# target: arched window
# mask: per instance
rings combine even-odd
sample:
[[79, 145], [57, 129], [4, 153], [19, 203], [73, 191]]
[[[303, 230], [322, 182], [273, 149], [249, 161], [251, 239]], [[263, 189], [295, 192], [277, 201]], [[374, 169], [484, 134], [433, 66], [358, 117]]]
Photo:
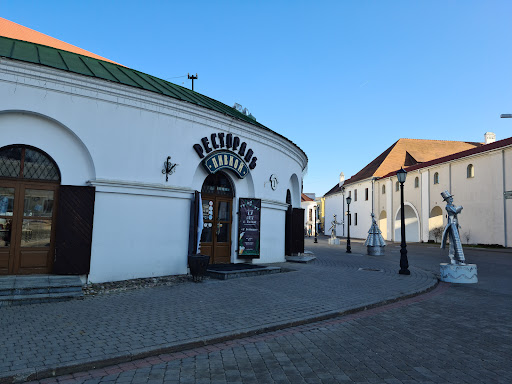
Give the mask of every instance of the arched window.
[[385, 194], [385, 185], [382, 185], [382, 194]]
[[414, 186], [415, 188], [419, 188], [419, 177], [416, 177], [415, 179]]
[[434, 184], [439, 184], [439, 174], [440, 173], [436, 172], [434, 174], [433, 180]]
[[467, 178], [473, 178], [474, 176], [474, 166], [471, 164], [470, 163], [467, 167]]
[[233, 197], [234, 195], [234, 191], [229, 178], [222, 172], [216, 172], [218, 173], [208, 175], [203, 184], [201, 192], [203, 194], [213, 194], [217, 195]]
[[33, 180], [50, 181], [60, 181], [60, 172], [55, 162], [47, 154], [40, 150], [31, 147], [19, 145], [5, 147], [0, 149], [0, 177], [29, 179]]
[[397, 181], [395, 185], [395, 190], [398, 191], [399, 191], [399, 182]]

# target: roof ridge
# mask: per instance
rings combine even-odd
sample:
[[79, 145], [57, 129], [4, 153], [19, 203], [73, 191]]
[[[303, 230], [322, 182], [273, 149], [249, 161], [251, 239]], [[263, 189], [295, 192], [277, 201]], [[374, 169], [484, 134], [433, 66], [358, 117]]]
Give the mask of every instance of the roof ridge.
[[481, 142], [476, 142], [460, 140], [446, 140], [432, 139], [428, 139], [408, 138], [401, 138], [397, 141], [405, 140], [418, 141], [430, 141], [441, 142], [456, 143], [460, 143], [479, 144], [485, 144]]

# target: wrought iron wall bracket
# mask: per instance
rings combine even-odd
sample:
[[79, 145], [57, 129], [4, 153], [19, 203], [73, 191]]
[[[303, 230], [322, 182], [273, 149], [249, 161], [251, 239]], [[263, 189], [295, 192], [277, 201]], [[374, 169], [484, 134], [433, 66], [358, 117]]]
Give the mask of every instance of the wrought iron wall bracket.
[[165, 162], [161, 173], [166, 175], [166, 182], [168, 182], [168, 176], [173, 174], [177, 165], [179, 164], [174, 163], [173, 165], [170, 161], [171, 157], [169, 156], [168, 156]]

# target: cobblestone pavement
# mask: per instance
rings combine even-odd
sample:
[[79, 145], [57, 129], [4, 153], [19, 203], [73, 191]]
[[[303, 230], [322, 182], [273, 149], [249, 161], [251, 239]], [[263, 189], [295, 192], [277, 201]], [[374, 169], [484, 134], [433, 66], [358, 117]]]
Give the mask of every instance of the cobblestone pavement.
[[[441, 283], [431, 292], [398, 302], [336, 318], [172, 354], [166, 354], [105, 368], [47, 380], [39, 383], [295, 383], [512, 383], [512, 326], [510, 319], [512, 315], [511, 254], [481, 253], [474, 258], [480, 258], [482, 284], [461, 285]], [[434, 268], [429, 261], [440, 257], [434, 253], [418, 257], [418, 249], [413, 249], [413, 259], [426, 268]], [[493, 271], [497, 279], [492, 279], [485, 271]], [[393, 258], [392, 250], [386, 257]], [[509, 283], [501, 284], [508, 277]], [[323, 264], [329, 260], [318, 260]]]
[[[318, 262], [305, 265], [286, 263], [286, 267], [293, 268], [294, 272], [221, 281], [212, 279], [200, 284], [189, 283], [136, 290], [97, 296], [74, 301], [0, 308], [0, 328], [2, 332], [2, 346], [0, 350], [0, 381], [14, 378], [19, 381], [33, 377], [45, 377], [71, 367], [83, 369], [101, 364], [116, 363], [150, 355], [158, 351], [169, 352], [263, 331], [276, 329], [334, 315], [429, 289], [437, 283], [432, 274], [419, 269], [412, 269], [412, 276], [401, 276], [396, 273], [396, 264], [385, 260], [372, 259], [356, 254], [348, 255], [340, 248], [331, 248], [323, 238], [314, 250], [318, 257]], [[378, 269], [382, 272], [360, 270], [362, 268]]]
[[[172, 354], [165, 354], [102, 369], [58, 378], [59, 381], [82, 382], [291, 382], [409, 382], [506, 382], [510, 382], [510, 372], [503, 363], [510, 359], [510, 293], [505, 282], [501, 293], [492, 292], [493, 285], [455, 286], [442, 285], [429, 294], [397, 303], [318, 323], [310, 324]], [[151, 350], [169, 340], [188, 340], [179, 331], [187, 333], [189, 338], [215, 335], [212, 330], [219, 330], [217, 335], [244, 331], [259, 326], [304, 320], [319, 314], [330, 314], [403, 295], [432, 286], [432, 277], [418, 268], [411, 267], [412, 276], [397, 276], [397, 259], [391, 244], [385, 258], [374, 258], [357, 254], [346, 255], [341, 247], [328, 247], [322, 238], [319, 244], [306, 243], [319, 257], [314, 264], [296, 266], [297, 272], [241, 279], [231, 284], [213, 281], [203, 284], [184, 284], [185, 291], [175, 286], [170, 290], [153, 289], [70, 303], [84, 305], [91, 313], [79, 328], [91, 329], [87, 322], [96, 319], [97, 334], [85, 338], [75, 337], [73, 343], [61, 335], [54, 335], [42, 352], [35, 339], [45, 342], [48, 335], [22, 339], [32, 345], [32, 351], [45, 362], [52, 356], [61, 367], [68, 353], [76, 354], [72, 346], [86, 354], [96, 347], [90, 340], [98, 340], [100, 358], [115, 357], [120, 345], [128, 349], [141, 344]], [[420, 267], [434, 271], [438, 268], [438, 250], [429, 255], [429, 247], [418, 247], [417, 255], [412, 258], [423, 263]], [[204, 294], [196, 307], [171, 298], [189, 290]], [[117, 311], [117, 331], [114, 326], [106, 327], [104, 317], [116, 305], [121, 306]], [[46, 315], [60, 306], [47, 304], [33, 307], [44, 307]], [[502, 257], [506, 264], [511, 259], [494, 252], [495, 259]], [[14, 344], [5, 356], [14, 351], [23, 357]], [[217, 301], [213, 293], [228, 295]], [[139, 304], [144, 304], [144, 299], [150, 303], [140, 311]], [[102, 308], [104, 300], [114, 305]], [[159, 332], [153, 332], [156, 323], [160, 325]], [[382, 271], [367, 271], [360, 268], [377, 269]], [[65, 324], [61, 320], [53, 330]], [[479, 265], [480, 273], [488, 267]], [[487, 277], [484, 273], [479, 276], [485, 281]], [[465, 366], [469, 373], [460, 373]], [[353, 251], [359, 251], [357, 241]], [[167, 298], [154, 301], [161, 295]], [[106, 346], [113, 348], [110, 355]], [[179, 312], [172, 316], [172, 310]]]

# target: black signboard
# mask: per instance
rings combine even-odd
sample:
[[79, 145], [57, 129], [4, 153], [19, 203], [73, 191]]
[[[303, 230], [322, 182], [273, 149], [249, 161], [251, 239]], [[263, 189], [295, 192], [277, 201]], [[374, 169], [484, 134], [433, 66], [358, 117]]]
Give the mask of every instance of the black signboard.
[[261, 206], [261, 199], [249, 198], [239, 198], [239, 212], [238, 235], [238, 258], [260, 258], [260, 240]]

